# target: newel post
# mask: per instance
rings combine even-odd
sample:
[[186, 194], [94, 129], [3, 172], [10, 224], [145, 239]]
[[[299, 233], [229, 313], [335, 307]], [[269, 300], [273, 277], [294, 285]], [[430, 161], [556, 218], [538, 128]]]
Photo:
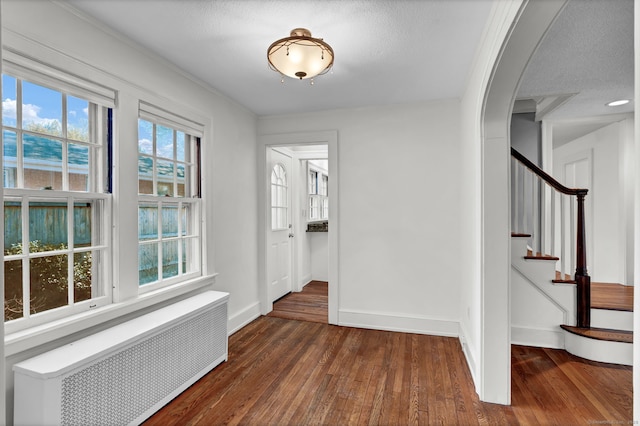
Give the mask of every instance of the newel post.
[[587, 190], [581, 190], [577, 195], [577, 229], [576, 252], [576, 265], [575, 278], [577, 286], [577, 326], [586, 328], [590, 327], [590, 304], [591, 295], [590, 288], [590, 278], [587, 272], [586, 253], [585, 218], [584, 203]]

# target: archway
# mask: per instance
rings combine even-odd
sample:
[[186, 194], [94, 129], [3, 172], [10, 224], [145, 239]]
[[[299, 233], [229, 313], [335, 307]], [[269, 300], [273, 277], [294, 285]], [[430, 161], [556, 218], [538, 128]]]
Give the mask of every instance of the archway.
[[520, 6], [494, 63], [488, 82], [482, 107], [481, 126], [480, 172], [481, 178], [480, 236], [481, 268], [481, 348], [478, 390], [482, 401], [510, 404], [511, 359], [510, 354], [510, 293], [509, 289], [510, 261], [510, 178], [510, 152], [509, 129], [511, 113], [521, 76], [543, 36], [565, 4], [567, 0], [531, 1], [524, 0]]

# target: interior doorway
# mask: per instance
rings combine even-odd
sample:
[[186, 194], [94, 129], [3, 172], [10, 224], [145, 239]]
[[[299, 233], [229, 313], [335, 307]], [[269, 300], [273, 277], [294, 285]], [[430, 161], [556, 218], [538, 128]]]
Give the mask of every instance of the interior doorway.
[[[274, 283], [283, 288], [280, 284], [287, 282], [274, 277], [284, 278], [285, 274], [280, 273], [284, 268], [279, 268], [276, 251], [272, 231], [274, 217], [280, 212], [281, 225], [285, 225], [282, 206], [272, 204], [272, 198], [277, 195], [274, 190], [282, 186], [272, 187], [271, 176], [277, 164], [285, 164], [281, 157], [279, 162], [272, 159], [282, 153], [291, 158], [288, 186], [291, 196], [287, 227], [289, 231], [288, 236], [291, 253], [290, 283], [292, 292], [300, 291], [306, 283], [313, 281], [309, 263], [304, 263], [305, 256], [309, 257], [311, 240], [308, 230], [310, 223], [322, 223], [322, 208], [326, 213], [327, 229], [324, 233], [326, 254], [326, 267], [328, 280], [328, 323], [339, 324], [338, 311], [338, 236], [339, 228], [338, 203], [338, 168], [337, 131], [309, 133], [274, 135], [266, 135], [259, 138], [258, 178], [259, 189], [258, 194], [259, 222], [258, 234], [261, 240], [259, 246], [259, 295], [261, 306], [261, 313], [265, 315], [272, 311], [276, 293]], [[315, 159], [327, 160], [326, 178], [326, 192], [318, 190], [323, 186], [322, 173], [315, 182], [318, 193], [311, 194], [309, 186], [310, 179], [308, 163]], [[322, 193], [327, 195], [328, 204], [322, 205]], [[284, 254], [287, 243], [283, 243], [279, 251]], [[274, 157], [273, 152], [279, 152]]]

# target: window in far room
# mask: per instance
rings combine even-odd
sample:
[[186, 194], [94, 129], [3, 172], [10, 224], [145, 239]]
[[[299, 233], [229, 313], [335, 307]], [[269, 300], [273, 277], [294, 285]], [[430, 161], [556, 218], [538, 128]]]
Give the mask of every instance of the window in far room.
[[316, 168], [310, 161], [308, 175], [309, 199], [309, 210], [308, 221], [328, 220], [328, 177], [327, 173], [319, 168]]

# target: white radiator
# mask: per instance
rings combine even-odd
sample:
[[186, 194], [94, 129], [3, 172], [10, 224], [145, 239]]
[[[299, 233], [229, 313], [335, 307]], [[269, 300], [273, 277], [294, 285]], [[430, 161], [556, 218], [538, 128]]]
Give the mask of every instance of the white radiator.
[[15, 365], [14, 421], [16, 425], [120, 425], [140, 423], [216, 366], [227, 359], [227, 293], [208, 291], [27, 360]]

